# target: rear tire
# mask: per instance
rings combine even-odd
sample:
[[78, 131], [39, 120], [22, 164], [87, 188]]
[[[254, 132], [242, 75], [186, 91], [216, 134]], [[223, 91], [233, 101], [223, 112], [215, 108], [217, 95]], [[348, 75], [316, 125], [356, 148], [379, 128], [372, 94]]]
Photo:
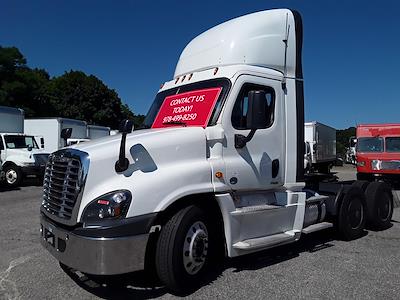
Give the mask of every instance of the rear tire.
[[179, 293], [190, 290], [201, 284], [204, 279], [204, 275], [209, 271], [213, 258], [216, 254], [217, 248], [215, 232], [211, 226], [210, 220], [202, 209], [193, 205], [179, 211], [166, 223], [161, 231], [157, 244], [156, 253], [156, 267], [157, 273], [161, 281], [170, 289]]
[[366, 190], [366, 198], [368, 211], [367, 216], [368, 224], [371, 228], [380, 230], [388, 228], [390, 225], [393, 212], [393, 198], [392, 191], [389, 185], [383, 182], [373, 182], [369, 184]]
[[354, 182], [353, 181], [352, 186], [360, 187], [359, 188], [364, 192], [364, 194], [367, 188], [370, 183], [369, 181], [363, 180], [358, 180]]
[[367, 207], [366, 203], [365, 196], [361, 188], [355, 186], [351, 186], [344, 196], [339, 208], [338, 212], [337, 221], [337, 228], [341, 237], [345, 240], [353, 240], [358, 238], [362, 236], [366, 223]]

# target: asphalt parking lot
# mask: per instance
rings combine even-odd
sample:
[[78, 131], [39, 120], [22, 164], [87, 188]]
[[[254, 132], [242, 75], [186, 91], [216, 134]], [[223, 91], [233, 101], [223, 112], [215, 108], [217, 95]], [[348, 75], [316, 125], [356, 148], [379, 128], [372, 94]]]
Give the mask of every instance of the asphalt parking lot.
[[[306, 236], [300, 242], [240, 258], [227, 259], [222, 270], [211, 276], [209, 282], [187, 297], [198, 299], [213, 298], [226, 299], [286, 299], [290, 298], [303, 299], [399, 299], [400, 289], [400, 209], [396, 208], [394, 212], [391, 228], [381, 232], [366, 231], [365, 236], [355, 241], [345, 242], [337, 239], [333, 230], [327, 230]], [[175, 298], [166, 289], [146, 277], [143, 271], [116, 278], [111, 286], [79, 273], [65, 274], [56, 261], [39, 245], [39, 207], [41, 200], [41, 186], [25, 186], [15, 190], [0, 189], [0, 299], [106, 299]], [[354, 169], [346, 166], [336, 168], [339, 178], [346, 181], [354, 179]]]

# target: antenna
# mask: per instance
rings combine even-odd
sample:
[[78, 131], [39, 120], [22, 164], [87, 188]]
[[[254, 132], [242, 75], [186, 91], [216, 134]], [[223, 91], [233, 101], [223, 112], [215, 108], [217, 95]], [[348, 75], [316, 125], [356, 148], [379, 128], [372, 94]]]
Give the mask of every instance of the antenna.
[[288, 23], [288, 14], [286, 14], [286, 18], [285, 33], [285, 37], [283, 40], [284, 45], [285, 43], [284, 61], [284, 71], [282, 85], [282, 89], [285, 90], [286, 90], [286, 82], [287, 64], [287, 56], [288, 40], [290, 28], [290, 26]]

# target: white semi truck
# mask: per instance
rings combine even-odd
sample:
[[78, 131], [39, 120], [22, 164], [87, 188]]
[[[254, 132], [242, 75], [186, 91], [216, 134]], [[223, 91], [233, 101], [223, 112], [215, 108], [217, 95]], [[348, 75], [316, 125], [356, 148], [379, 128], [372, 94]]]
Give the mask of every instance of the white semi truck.
[[[65, 118], [38, 118], [36, 119], [25, 119], [25, 133], [33, 135], [39, 135], [44, 137], [44, 148], [46, 152], [51, 153], [56, 151], [64, 147], [83, 142], [88, 141], [87, 134], [87, 123], [84, 121]], [[72, 132], [71, 137], [65, 142], [61, 135], [62, 129], [72, 128]]]
[[24, 134], [24, 111], [20, 109], [8, 107], [0, 106], [0, 160], [2, 163], [2, 167], [6, 184], [12, 187], [17, 187], [22, 181], [25, 176], [35, 176], [41, 178], [44, 173], [44, 169], [48, 155], [38, 144], [35, 136]]
[[335, 226], [344, 239], [350, 240], [362, 236], [366, 222], [382, 229], [390, 223], [393, 206], [391, 191], [385, 184], [357, 182], [353, 185], [336, 187], [337, 192], [324, 191], [317, 182], [305, 184], [304, 179], [304, 124], [303, 83], [301, 59], [302, 39], [302, 22], [299, 13], [286, 9], [278, 9], [250, 14], [228, 21], [205, 32], [190, 42], [183, 51], [176, 67], [174, 78], [164, 84], [157, 94], [144, 122], [144, 128], [131, 132], [132, 123], [126, 120], [120, 128], [121, 134], [81, 144], [51, 154], [46, 170], [43, 201], [41, 207], [41, 243], [61, 264], [64, 269], [72, 268], [88, 274], [107, 275], [126, 273], [149, 267], [153, 264], [160, 279], [170, 290], [183, 291], [199, 284], [207, 272], [217, 264], [222, 256], [234, 257], [297, 241], [304, 234]]
[[303, 125], [305, 126], [304, 133], [305, 143], [308, 143], [310, 150], [309, 154], [311, 162], [311, 168], [316, 171], [323, 173], [329, 173], [331, 167], [335, 164], [336, 158], [336, 129], [316, 121], [311, 122], [307, 122]]

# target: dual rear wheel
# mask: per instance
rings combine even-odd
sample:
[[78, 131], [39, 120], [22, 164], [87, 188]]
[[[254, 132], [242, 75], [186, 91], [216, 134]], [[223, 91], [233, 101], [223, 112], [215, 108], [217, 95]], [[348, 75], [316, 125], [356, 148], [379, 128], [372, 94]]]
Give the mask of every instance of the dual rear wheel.
[[362, 236], [365, 227], [368, 226], [370, 228], [380, 230], [389, 228], [393, 212], [393, 198], [390, 186], [383, 182], [379, 182], [355, 181], [345, 193], [338, 209], [337, 222], [337, 228], [341, 236], [346, 240], [351, 240]]

